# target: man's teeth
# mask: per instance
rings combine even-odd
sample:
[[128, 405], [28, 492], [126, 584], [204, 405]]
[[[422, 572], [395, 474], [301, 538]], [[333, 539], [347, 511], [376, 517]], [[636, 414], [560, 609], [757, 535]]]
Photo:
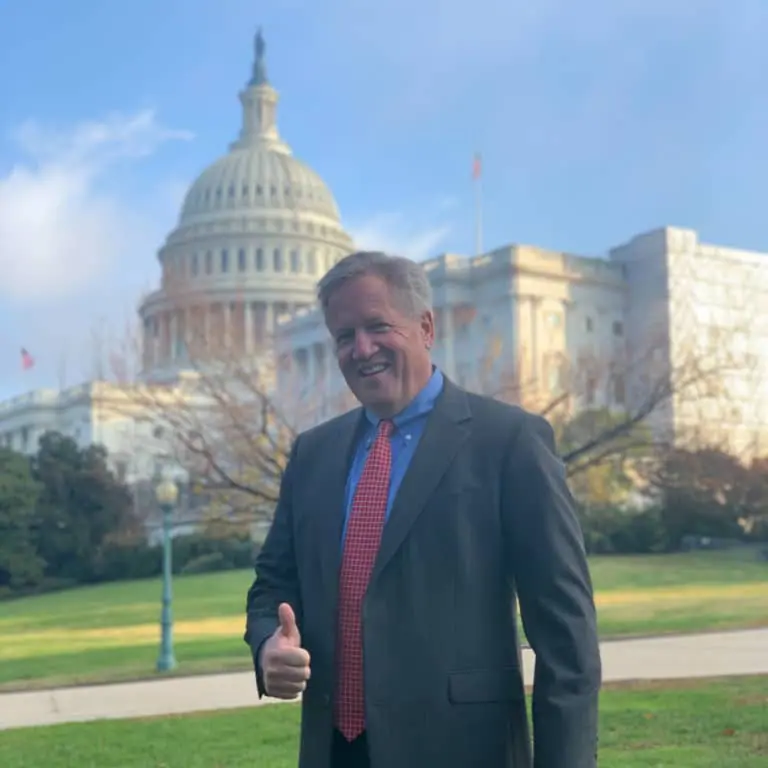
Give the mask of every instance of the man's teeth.
[[378, 365], [373, 365], [361, 367], [360, 372], [366, 376], [370, 375], [374, 375], [381, 372], [385, 370], [387, 366], [386, 364], [376, 364]]

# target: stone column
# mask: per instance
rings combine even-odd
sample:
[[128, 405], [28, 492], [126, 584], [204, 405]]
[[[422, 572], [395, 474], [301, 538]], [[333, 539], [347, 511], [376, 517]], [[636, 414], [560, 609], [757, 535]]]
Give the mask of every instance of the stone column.
[[314, 393], [315, 389], [317, 375], [316, 372], [316, 345], [313, 343], [307, 347], [307, 373], [306, 380], [303, 385], [303, 391], [309, 393]]
[[211, 345], [211, 305], [207, 303], [202, 305], [203, 321], [203, 335], [204, 337], [202, 347], [207, 355]]
[[183, 358], [188, 361], [190, 357], [189, 350], [189, 345], [193, 332], [192, 326], [193, 316], [192, 310], [189, 306], [185, 306], [182, 310], [183, 314], [183, 325], [181, 341], [183, 353]]
[[245, 335], [245, 352], [251, 354], [255, 349], [254, 338], [254, 321], [253, 304], [250, 300], [245, 303], [244, 311]]
[[232, 302], [228, 300], [222, 304], [223, 311], [224, 333], [224, 343], [226, 349], [230, 349], [232, 345]]
[[170, 315], [170, 354], [169, 356], [171, 360], [175, 360], [178, 358], [179, 342], [179, 334], [178, 311], [172, 311]]
[[442, 309], [443, 321], [443, 337], [445, 372], [448, 377], [455, 380], [456, 375], [455, 356], [455, 338], [454, 325], [453, 308], [448, 302], [446, 297], [446, 301]]
[[541, 388], [542, 384], [540, 377], [541, 369], [539, 335], [539, 320], [540, 298], [532, 296], [528, 298], [530, 309], [531, 347], [531, 367], [534, 381], [537, 389]]
[[142, 322], [142, 369], [147, 370], [150, 366], [150, 354], [151, 350], [150, 346], [151, 342], [151, 333], [148, 331], [146, 319]]

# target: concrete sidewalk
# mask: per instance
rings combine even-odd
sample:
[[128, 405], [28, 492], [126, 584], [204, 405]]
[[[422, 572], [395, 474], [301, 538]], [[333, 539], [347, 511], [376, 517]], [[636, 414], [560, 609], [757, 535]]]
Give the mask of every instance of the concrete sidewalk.
[[[185, 677], [149, 681], [0, 694], [0, 730], [14, 728], [96, 720], [144, 717], [253, 706], [275, 701], [271, 700], [258, 701], [253, 673], [238, 673]], [[601, 647], [605, 682], [713, 677], [768, 673], [768, 629], [745, 631], [604, 642]], [[524, 653], [524, 671], [527, 685], [532, 684], [533, 654], [527, 649]]]

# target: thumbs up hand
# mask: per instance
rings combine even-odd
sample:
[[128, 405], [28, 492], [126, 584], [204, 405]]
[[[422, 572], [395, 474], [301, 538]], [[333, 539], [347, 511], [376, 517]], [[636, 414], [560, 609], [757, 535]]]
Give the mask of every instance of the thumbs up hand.
[[295, 698], [305, 690], [307, 681], [310, 676], [310, 657], [308, 652], [301, 647], [301, 636], [298, 629], [294, 612], [289, 604], [283, 603], [278, 608], [279, 626], [261, 649], [259, 661], [267, 694], [272, 697], [289, 700]]

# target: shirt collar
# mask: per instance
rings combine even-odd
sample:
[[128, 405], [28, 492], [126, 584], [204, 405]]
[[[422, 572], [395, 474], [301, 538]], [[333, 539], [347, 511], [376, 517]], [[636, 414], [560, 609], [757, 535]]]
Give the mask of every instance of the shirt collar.
[[[434, 407], [436, 401], [443, 389], [444, 379], [442, 372], [437, 368], [433, 366], [433, 371], [431, 377], [423, 388], [406, 407], [391, 420], [399, 427], [431, 411]], [[374, 426], [378, 425], [379, 417], [366, 409], [365, 412], [367, 420]]]

